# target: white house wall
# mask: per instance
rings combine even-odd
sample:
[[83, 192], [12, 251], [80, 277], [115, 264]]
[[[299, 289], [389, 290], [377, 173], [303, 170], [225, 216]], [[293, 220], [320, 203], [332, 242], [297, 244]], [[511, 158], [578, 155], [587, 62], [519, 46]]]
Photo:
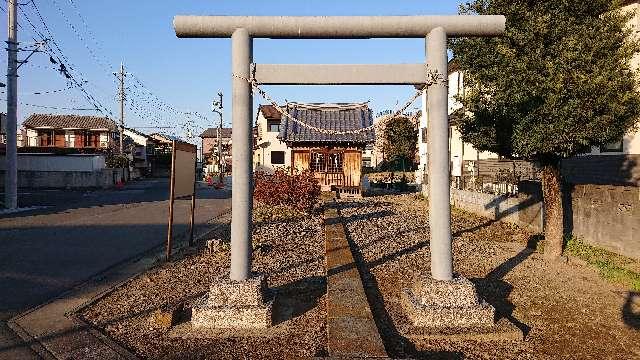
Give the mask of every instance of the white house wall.
[[[291, 167], [291, 148], [277, 138], [279, 132], [268, 132], [267, 120], [260, 110], [257, 118], [258, 136], [257, 146], [253, 153], [254, 171], [264, 171], [271, 174], [276, 168], [282, 168]], [[284, 151], [284, 164], [272, 164], [271, 157], [271, 153], [274, 151]], [[260, 145], [266, 145], [264, 147]]]
[[[455, 126], [452, 126], [449, 144], [450, 157], [452, 164], [455, 157], [471, 161], [487, 159], [494, 159], [499, 158], [497, 154], [489, 152], [478, 152], [471, 144], [462, 142], [461, 135]], [[427, 168], [428, 154], [427, 143], [423, 141], [422, 135], [423, 135], [422, 129], [427, 127], [428, 119], [428, 113], [426, 108], [427, 100], [425, 91], [421, 96], [422, 104], [422, 115], [420, 119], [420, 127], [418, 139], [418, 147], [420, 162], [418, 170], [416, 172], [416, 179], [418, 183], [421, 183]], [[462, 104], [457, 100], [457, 96], [464, 94], [464, 74], [458, 71], [453, 71], [448, 76], [448, 101], [449, 99], [448, 113], [450, 114], [462, 107]]]
[[425, 173], [427, 168], [427, 144], [425, 139], [423, 139], [423, 129], [427, 127], [427, 100], [426, 91], [423, 91], [421, 97], [421, 115], [419, 120], [418, 143], [418, 149], [419, 157], [420, 161], [418, 169], [416, 172], [416, 183], [421, 184]]

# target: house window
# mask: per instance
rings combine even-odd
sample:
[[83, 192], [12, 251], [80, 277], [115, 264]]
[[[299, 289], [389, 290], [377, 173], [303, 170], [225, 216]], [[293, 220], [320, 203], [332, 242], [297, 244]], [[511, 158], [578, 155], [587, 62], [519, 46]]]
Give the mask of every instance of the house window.
[[280, 132], [280, 121], [275, 121], [269, 120], [267, 123], [268, 132]]
[[285, 152], [283, 151], [272, 151], [271, 154], [271, 163], [277, 165], [281, 165], [285, 163]]
[[600, 146], [600, 151], [601, 153], [614, 152], [623, 152], [623, 140], [621, 139], [618, 141], [613, 142]]
[[310, 168], [312, 172], [342, 173], [343, 157], [343, 153], [332, 153], [312, 152], [311, 157], [311, 161]]
[[427, 128], [425, 127], [421, 129], [421, 133], [422, 143], [427, 143]]
[[40, 135], [40, 146], [53, 146], [53, 140], [54, 138], [50, 133], [46, 132], [45, 132]]
[[75, 134], [72, 132], [66, 132], [65, 135], [65, 147], [74, 147], [75, 145]]

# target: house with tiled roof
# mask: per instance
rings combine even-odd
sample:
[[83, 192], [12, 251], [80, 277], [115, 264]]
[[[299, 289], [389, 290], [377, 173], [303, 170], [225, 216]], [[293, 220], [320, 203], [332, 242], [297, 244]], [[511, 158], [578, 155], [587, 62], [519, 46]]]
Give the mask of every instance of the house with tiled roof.
[[63, 114], [65, 115], [53, 114], [32, 114], [21, 124], [24, 129], [23, 137], [25, 146], [32, 147], [75, 148], [108, 148], [113, 145], [117, 130], [117, 126], [114, 121], [106, 117]]
[[218, 142], [220, 140], [222, 156], [223, 171], [229, 171], [231, 168], [231, 148], [232, 128], [218, 127], [213, 128], [208, 128], [200, 134], [202, 154], [203, 160], [208, 164], [207, 169], [207, 173], [219, 173], [218, 160]]
[[[360, 186], [363, 149], [375, 141], [372, 112], [366, 103], [346, 104], [331, 104], [321, 103], [311, 104], [289, 103], [281, 108], [289, 116], [284, 116], [272, 105], [263, 105], [259, 108], [258, 123], [258, 139], [254, 156], [254, 162], [257, 154], [266, 153], [270, 157], [269, 162], [272, 166], [277, 165], [289, 167], [294, 171], [311, 171], [318, 180], [323, 190], [337, 190], [343, 193], [360, 194]], [[266, 120], [262, 125], [259, 121], [262, 117]], [[265, 161], [262, 166], [268, 165]]]

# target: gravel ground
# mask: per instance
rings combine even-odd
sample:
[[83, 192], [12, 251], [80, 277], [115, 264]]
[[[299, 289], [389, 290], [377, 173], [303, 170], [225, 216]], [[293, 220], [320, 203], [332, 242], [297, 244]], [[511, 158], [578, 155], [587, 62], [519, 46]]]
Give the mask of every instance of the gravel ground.
[[[83, 311], [83, 317], [139, 356], [150, 359], [227, 359], [248, 358], [255, 359], [298, 358], [325, 354], [326, 334], [325, 326], [326, 310], [325, 297], [326, 289], [324, 251], [324, 242], [321, 213], [316, 214], [289, 221], [258, 222], [254, 227], [254, 270], [268, 274], [269, 287], [278, 291], [277, 303], [286, 304], [287, 309], [277, 310], [279, 305], [275, 305], [277, 335], [267, 337], [200, 339], [182, 339], [169, 337], [168, 330], [157, 326], [152, 319], [152, 313], [163, 306], [183, 303], [188, 307], [193, 300], [205, 294], [212, 280], [229, 270], [229, 250], [222, 249], [214, 254], [208, 254], [204, 245], [181, 254], [171, 263], [162, 265], [133, 279], [126, 284]], [[229, 215], [219, 220], [220, 226], [207, 238], [229, 240]]]
[[[524, 248], [532, 234], [512, 226], [454, 210], [452, 216], [454, 239], [454, 266], [457, 271], [477, 284], [480, 295], [496, 307], [499, 315], [508, 318], [526, 333], [526, 341], [470, 342], [457, 343], [442, 341], [415, 343], [401, 336], [399, 329], [407, 324], [399, 300], [399, 292], [414, 271], [429, 272], [427, 203], [412, 195], [395, 195], [339, 202], [350, 241], [355, 244], [355, 257], [364, 270], [365, 286], [377, 324], [391, 357], [490, 359], [588, 359], [640, 359], [640, 304], [629, 302], [628, 289], [605, 282], [590, 268], [573, 264], [552, 264]], [[181, 339], [169, 337], [168, 331], [154, 324], [151, 313], [169, 304], [189, 303], [206, 292], [211, 281], [229, 269], [229, 252], [224, 250], [208, 255], [203, 246], [181, 254], [171, 263], [162, 265], [134, 279], [83, 311], [83, 317], [141, 357], [152, 359], [178, 359], [193, 358], [226, 359], [244, 358], [259, 359], [299, 358], [326, 354], [326, 289], [322, 216], [317, 214], [295, 220], [258, 222], [254, 228], [254, 270], [268, 274], [270, 287], [276, 289], [289, 308], [277, 319], [275, 335], [271, 337], [200, 339]], [[228, 217], [219, 220], [221, 226], [208, 237], [229, 240]]]
[[578, 359], [640, 359], [640, 304], [629, 301], [628, 289], [605, 282], [593, 270], [579, 265], [547, 263], [539, 254], [524, 249], [531, 234], [512, 226], [454, 210], [452, 215], [454, 263], [455, 270], [475, 282], [481, 296], [495, 306], [500, 316], [508, 318], [526, 333], [526, 341], [470, 342], [455, 343], [443, 341], [434, 341], [415, 344], [400, 335], [398, 329], [407, 324], [399, 300], [399, 292], [413, 271], [429, 272], [427, 202], [412, 195], [377, 197], [341, 202], [341, 214], [345, 219], [350, 239], [356, 246], [356, 261], [362, 260], [367, 291], [378, 326], [382, 331], [386, 347], [392, 357], [488, 359], [548, 359], [555, 358]]

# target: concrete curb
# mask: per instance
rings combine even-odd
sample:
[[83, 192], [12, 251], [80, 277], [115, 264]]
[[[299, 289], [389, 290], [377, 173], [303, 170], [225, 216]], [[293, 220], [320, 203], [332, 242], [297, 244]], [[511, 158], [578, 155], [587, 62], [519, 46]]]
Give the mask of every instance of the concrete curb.
[[[144, 272], [162, 263], [165, 244], [161, 244], [134, 255], [105, 269], [79, 284], [46, 302], [24, 312], [7, 321], [7, 325], [34, 351], [43, 359], [71, 359], [82, 358], [134, 360], [138, 357], [87, 322], [77, 313], [113, 292]], [[206, 222], [206, 229], [195, 237], [195, 241], [200, 241], [223, 224], [211, 225], [212, 221], [222, 218], [230, 213], [230, 208]], [[175, 239], [173, 249], [180, 250], [188, 247], [187, 231]]]

